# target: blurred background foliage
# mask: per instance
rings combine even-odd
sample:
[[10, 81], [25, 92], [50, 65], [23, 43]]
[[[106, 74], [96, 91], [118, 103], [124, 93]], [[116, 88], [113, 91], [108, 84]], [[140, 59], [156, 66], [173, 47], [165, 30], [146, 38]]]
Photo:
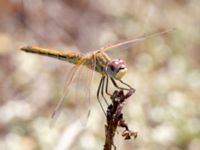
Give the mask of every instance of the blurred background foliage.
[[[49, 117], [61, 95], [64, 85], [64, 81], [72, 65], [49, 58], [28, 54], [18, 51], [19, 46], [30, 45], [35, 45], [69, 51], [78, 50], [82, 53], [97, 49], [103, 46], [133, 38], [140, 35], [176, 27], [176, 31], [140, 42], [127, 49], [112, 50], [109, 55], [114, 58], [124, 58], [129, 70], [124, 80], [136, 88], [136, 92], [126, 104], [124, 111], [125, 116], [130, 128], [138, 132], [137, 140], [124, 141], [119, 132], [116, 136], [115, 142], [118, 149], [131, 150], [135, 149], [140, 150], [200, 150], [200, 144], [200, 49], [200, 0], [171, 0], [167, 1], [153, 0], [126, 0], [122, 1], [114, 0], [39, 0], [35, 1], [27, 0], [0, 0], [0, 150], [28, 150], [71, 149], [76, 150], [83, 149], [87, 150], [102, 149], [104, 141], [104, 131], [105, 117], [97, 104], [95, 94], [99, 78], [95, 78], [94, 83], [93, 97], [94, 105], [86, 127], [77, 126], [73, 109], [64, 109], [54, 128], [49, 128]], [[65, 106], [69, 105], [67, 100]]]

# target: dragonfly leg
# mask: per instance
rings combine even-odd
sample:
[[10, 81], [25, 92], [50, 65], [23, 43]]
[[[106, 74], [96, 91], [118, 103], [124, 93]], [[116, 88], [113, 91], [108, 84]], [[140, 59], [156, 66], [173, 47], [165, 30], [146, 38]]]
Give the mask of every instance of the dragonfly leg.
[[134, 93], [135, 91], [135, 89], [133, 87], [121, 80], [119, 80], [120, 82], [128, 87], [129, 87], [129, 89], [133, 90]]
[[130, 91], [131, 89], [134, 93], [135, 91], [135, 89], [128, 84], [124, 82], [121, 80], [119, 80], [122, 84], [128, 87], [129, 88], [126, 88], [118, 86], [118, 85], [114, 79], [112, 77], [111, 80], [114, 86], [119, 89], [121, 90], [125, 90]]
[[106, 113], [101, 102], [100, 103], [99, 93], [100, 95], [100, 90], [102, 90], [102, 83], [104, 82], [105, 78], [104, 76], [103, 76], [100, 81], [97, 92], [97, 99], [103, 112], [105, 115], [106, 117]]
[[[105, 80], [105, 78], [108, 78], [106, 77], [103, 77], [101, 89], [101, 95], [103, 98], [106, 104], [108, 105], [108, 103], [104, 95], [104, 90], [105, 84], [104, 86]], [[106, 84], [107, 84], [107, 80], [106, 79]], [[107, 93], [107, 92], [106, 91], [106, 93]], [[107, 85], [106, 85], [106, 86], [107, 86]]]
[[106, 82], [106, 90], [105, 90], [107, 95], [111, 96], [112, 94], [111, 95], [108, 91], [108, 87], [109, 77], [107, 75]]
[[122, 90], [129, 90], [127, 88], [123, 88], [118, 86], [116, 82], [112, 77], [111, 80], [114, 86], [119, 89]]

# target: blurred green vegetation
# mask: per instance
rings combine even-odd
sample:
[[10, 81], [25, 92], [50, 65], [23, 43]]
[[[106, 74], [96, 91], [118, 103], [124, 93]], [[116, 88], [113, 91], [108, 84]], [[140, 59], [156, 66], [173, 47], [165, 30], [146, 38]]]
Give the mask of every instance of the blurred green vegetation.
[[[83, 129], [76, 125], [76, 120], [73, 115], [75, 110], [66, 100], [66, 107], [53, 128], [49, 128], [49, 116], [57, 103], [64, 87], [64, 81], [71, 66], [70, 64], [39, 56], [28, 54], [18, 51], [19, 46], [30, 45], [35, 45], [69, 51], [78, 50], [82, 53], [97, 49], [103, 46], [130, 39], [145, 34], [176, 27], [176, 31], [140, 42], [126, 49], [119, 49], [113, 50], [108, 54], [114, 58], [124, 58], [129, 70], [124, 80], [136, 88], [136, 92], [126, 104], [124, 114], [130, 128], [138, 132], [139, 136], [136, 140], [124, 141], [120, 134], [116, 136], [115, 142], [118, 149], [133, 150], [200, 150], [200, 144], [200, 62], [200, 8], [200, 1], [196, 0], [155, 1], [147, 0], [126, 0], [122, 1], [110, 0], [92, 1], [76, 0], [72, 1], [68, 0], [47, 1], [43, 0], [34, 1], [24, 0], [10, 0], [6, 1], [0, 0], [0, 149], [10, 150], [61, 149], [67, 144], [72, 144], [70, 149], [77, 150], [81, 149], [90, 150], [103, 148], [105, 118], [96, 101], [95, 95], [96, 89], [92, 91], [94, 104], [87, 126]], [[93, 86], [97, 88], [99, 80], [95, 78]]]

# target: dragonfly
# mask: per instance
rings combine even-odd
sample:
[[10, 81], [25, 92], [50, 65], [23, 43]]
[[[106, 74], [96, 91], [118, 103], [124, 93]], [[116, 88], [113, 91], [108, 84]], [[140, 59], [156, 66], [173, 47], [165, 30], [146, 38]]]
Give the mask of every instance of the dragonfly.
[[[50, 57], [69, 62], [69, 63], [74, 64], [66, 81], [63, 94], [56, 107], [52, 114], [51, 118], [54, 120], [58, 115], [60, 111], [69, 92], [70, 86], [76, 77], [82, 75], [77, 72], [80, 70], [81, 66], [84, 66], [88, 68], [92, 72], [89, 74], [93, 74], [93, 72], [98, 72], [101, 76], [101, 77], [98, 88], [96, 94], [97, 99], [100, 105], [105, 114], [105, 112], [101, 103], [101, 100], [100, 95], [108, 105], [105, 94], [111, 96], [111, 95], [108, 90], [109, 81], [111, 80], [112, 84], [118, 89], [125, 90], [130, 90], [135, 91], [135, 90], [132, 86], [127, 83], [126, 83], [121, 79], [124, 77], [128, 70], [125, 61], [121, 59], [111, 59], [106, 52], [117, 47], [118, 47], [129, 44], [133, 44], [137, 42], [143, 41], [146, 39], [161, 35], [166, 34], [170, 32], [175, 29], [170, 29], [168, 30], [160, 31], [144, 35], [139, 36], [133, 39], [122, 42], [105, 47], [99, 49], [88, 53], [84, 54], [77, 52], [64, 52], [57, 50], [44, 48], [33, 46], [28, 46], [22, 47], [19, 49], [25, 52], [37, 54], [46, 56]], [[88, 88], [86, 88], [86, 95], [85, 99], [90, 99], [90, 90], [89, 85], [90, 87], [92, 83], [92, 79], [93, 75], [91, 75], [91, 78], [89, 77], [90, 82], [87, 83]], [[125, 86], [119, 86], [117, 82], [118, 81]]]

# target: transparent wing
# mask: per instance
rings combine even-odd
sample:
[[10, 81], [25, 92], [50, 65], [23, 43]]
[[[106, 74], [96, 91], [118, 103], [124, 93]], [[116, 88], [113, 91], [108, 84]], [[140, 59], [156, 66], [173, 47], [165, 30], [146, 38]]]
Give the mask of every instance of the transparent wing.
[[119, 43], [109, 46], [105, 47], [106, 48], [101, 48], [101, 51], [104, 52], [112, 49], [117, 47], [129, 44], [133, 44], [137, 42], [142, 41], [146, 39], [147, 39], [161, 35], [166, 34], [175, 30], [175, 28], [172, 28], [172, 29], [161, 31], [156, 32], [144, 35], [134, 38], [134, 39]]
[[92, 89], [93, 81], [93, 79], [95, 71], [96, 59], [93, 57], [91, 57], [92, 63], [89, 68], [85, 66], [81, 66], [81, 68], [79, 69], [77, 78], [76, 78], [74, 83], [76, 88], [75, 92], [76, 92], [75, 96], [72, 97], [76, 97], [75, 100], [78, 101], [78, 105], [76, 105], [75, 112], [76, 117], [80, 120], [83, 125], [86, 125], [88, 118], [89, 117], [92, 103], [96, 101], [91, 99], [93, 98], [95, 93], [96, 95], [96, 89], [95, 91], [93, 87]]
[[65, 98], [66, 97], [68, 96], [69, 92], [69, 90], [70, 86], [77, 74], [79, 69], [80, 69], [81, 65], [82, 64], [78, 65], [75, 65], [71, 70], [67, 77], [62, 95], [51, 116], [51, 120], [50, 125], [51, 127], [56, 120], [59, 115], [64, 104]]
[[63, 94], [56, 107], [51, 117], [51, 121], [50, 126], [51, 124], [51, 127], [58, 117], [64, 105], [69, 114], [68, 120], [78, 119], [84, 116], [84, 120], [87, 120], [87, 117], [89, 113], [90, 108], [91, 90], [92, 79], [94, 74], [95, 62], [95, 58], [94, 60], [91, 56], [91, 61], [94, 66], [91, 66], [90, 69], [87, 67], [83, 65], [86, 61], [84, 58], [78, 65], [77, 65], [72, 68], [70, 73], [67, 77], [67, 79], [65, 85]]

